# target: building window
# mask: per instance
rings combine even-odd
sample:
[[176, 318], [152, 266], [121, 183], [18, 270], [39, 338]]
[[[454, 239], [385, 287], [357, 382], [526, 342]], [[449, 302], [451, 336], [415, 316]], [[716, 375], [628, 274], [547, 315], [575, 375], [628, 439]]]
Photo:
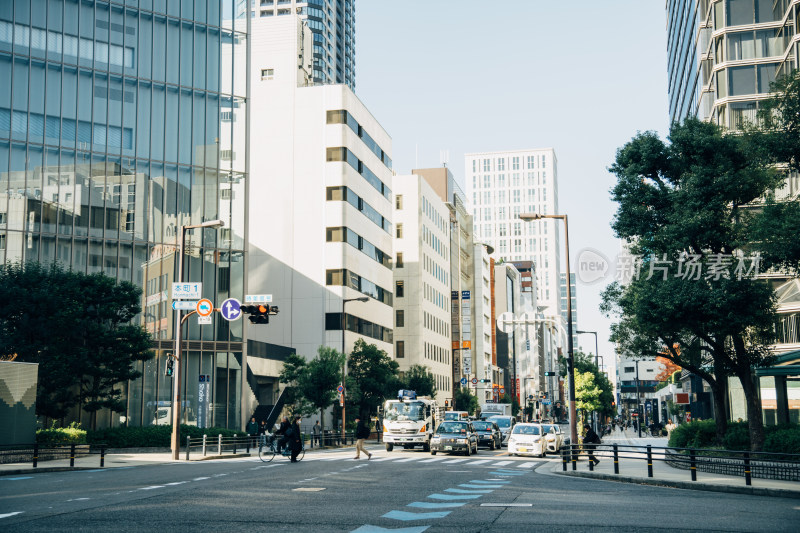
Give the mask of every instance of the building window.
[[261, 79], [262, 81], [273, 80], [274, 78], [274, 69], [261, 69]]
[[397, 341], [396, 344], [396, 358], [404, 358], [404, 341]]
[[404, 282], [402, 281], [398, 281], [397, 280], [396, 285], [395, 297], [400, 298], [404, 297]]
[[404, 327], [404, 310], [396, 310], [396, 327]]
[[627, 367], [627, 365], [624, 369], [625, 372], [627, 373], [631, 373], [635, 372], [635, 367]]
[[402, 252], [398, 252], [396, 256], [396, 267], [399, 268], [403, 268], [404, 264], [403, 263], [403, 254]]
[[396, 238], [403, 238], [403, 225], [402, 223], [398, 223], [396, 226]]
[[401, 195], [396, 195], [395, 200], [395, 206], [397, 210], [402, 210], [403, 208], [403, 196]]

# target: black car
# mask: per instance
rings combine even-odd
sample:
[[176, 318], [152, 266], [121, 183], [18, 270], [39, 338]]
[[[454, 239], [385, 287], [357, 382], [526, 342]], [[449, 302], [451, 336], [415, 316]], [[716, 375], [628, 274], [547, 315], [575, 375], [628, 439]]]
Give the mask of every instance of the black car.
[[468, 456], [478, 451], [478, 441], [471, 422], [461, 421], [445, 421], [439, 425], [431, 440], [431, 455], [436, 455], [437, 452], [463, 452]]
[[476, 421], [472, 423], [478, 439], [478, 446], [487, 446], [491, 451], [501, 447], [502, 441], [502, 435], [496, 423], [489, 421]]

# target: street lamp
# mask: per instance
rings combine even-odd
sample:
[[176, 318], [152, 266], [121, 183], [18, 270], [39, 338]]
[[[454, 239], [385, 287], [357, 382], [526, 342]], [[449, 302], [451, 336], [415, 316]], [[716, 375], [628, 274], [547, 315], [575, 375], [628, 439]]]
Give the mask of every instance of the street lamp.
[[345, 304], [353, 301], [368, 302], [369, 298], [365, 296], [362, 297], [346, 299], [342, 299], [342, 353], [344, 356], [344, 361], [342, 377], [342, 425], [341, 432], [342, 444], [345, 444], [345, 402], [347, 365], [347, 357], [345, 351], [345, 343], [346, 321]]
[[[599, 358], [598, 342], [597, 331], [585, 331], [577, 330], [576, 333], [580, 335], [581, 334], [593, 334], [595, 339], [596, 348], [595, 353], [595, 362], [599, 373], [600, 370], [598, 358]], [[593, 422], [595, 427], [595, 431], [599, 430], [598, 425], [598, 421], [594, 411], [593, 412]]]
[[567, 215], [549, 215], [534, 213], [521, 213], [518, 218], [524, 221], [534, 221], [544, 219], [556, 219], [563, 220], [565, 229], [566, 271], [567, 301], [568, 343], [568, 355], [567, 359], [568, 371], [569, 405], [570, 427], [570, 433], [571, 441], [574, 445], [578, 443], [576, 412], [575, 391], [573, 344], [573, 330], [571, 298], [571, 282], [569, 254], [568, 225], [568, 220]]
[[[172, 423], [171, 448], [173, 460], [178, 460], [180, 451], [179, 440], [180, 391], [181, 361], [181, 343], [182, 321], [181, 310], [177, 310], [176, 314], [174, 350], [175, 364], [173, 379], [173, 384], [174, 398], [172, 408]], [[178, 252], [178, 283], [183, 283], [183, 259], [185, 244], [185, 235], [187, 230], [199, 228], [218, 228], [224, 226], [224, 221], [218, 219], [194, 225], [187, 225], [181, 226], [181, 233]]]

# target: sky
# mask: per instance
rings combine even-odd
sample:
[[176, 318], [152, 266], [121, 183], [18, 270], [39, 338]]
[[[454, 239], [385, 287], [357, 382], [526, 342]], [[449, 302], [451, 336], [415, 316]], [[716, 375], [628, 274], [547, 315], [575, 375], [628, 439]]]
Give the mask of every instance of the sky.
[[[582, 250], [593, 249], [611, 261], [608, 277], [589, 284], [577, 281], [578, 329], [598, 332], [599, 354], [613, 377], [614, 345], [608, 340], [612, 321], [600, 313], [601, 292], [614, 276], [613, 260], [621, 248], [610, 226], [618, 206], [609, 197], [616, 178], [608, 171], [618, 149], [641, 131], [653, 130], [665, 138], [668, 126], [665, 1], [644, 0], [490, 0], [356, 0], [356, 93], [392, 138], [393, 169], [399, 174], [409, 174], [412, 169], [442, 166], [442, 152], [449, 154], [448, 166], [465, 191], [464, 154], [472, 152], [553, 147], [558, 161], [559, 211], [568, 216], [572, 272]], [[580, 335], [578, 344], [585, 352], [595, 352], [593, 335]]]

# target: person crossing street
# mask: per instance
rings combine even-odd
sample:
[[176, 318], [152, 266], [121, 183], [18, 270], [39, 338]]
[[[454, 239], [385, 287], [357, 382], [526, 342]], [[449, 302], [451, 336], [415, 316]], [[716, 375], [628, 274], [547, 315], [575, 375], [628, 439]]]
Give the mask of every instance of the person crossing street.
[[368, 459], [371, 459], [372, 454], [364, 448], [364, 443], [370, 434], [370, 429], [361, 419], [361, 418], [358, 414], [356, 417], [357, 426], [356, 424], [356, 455], [354, 459], [358, 460], [362, 451], [367, 455]]

